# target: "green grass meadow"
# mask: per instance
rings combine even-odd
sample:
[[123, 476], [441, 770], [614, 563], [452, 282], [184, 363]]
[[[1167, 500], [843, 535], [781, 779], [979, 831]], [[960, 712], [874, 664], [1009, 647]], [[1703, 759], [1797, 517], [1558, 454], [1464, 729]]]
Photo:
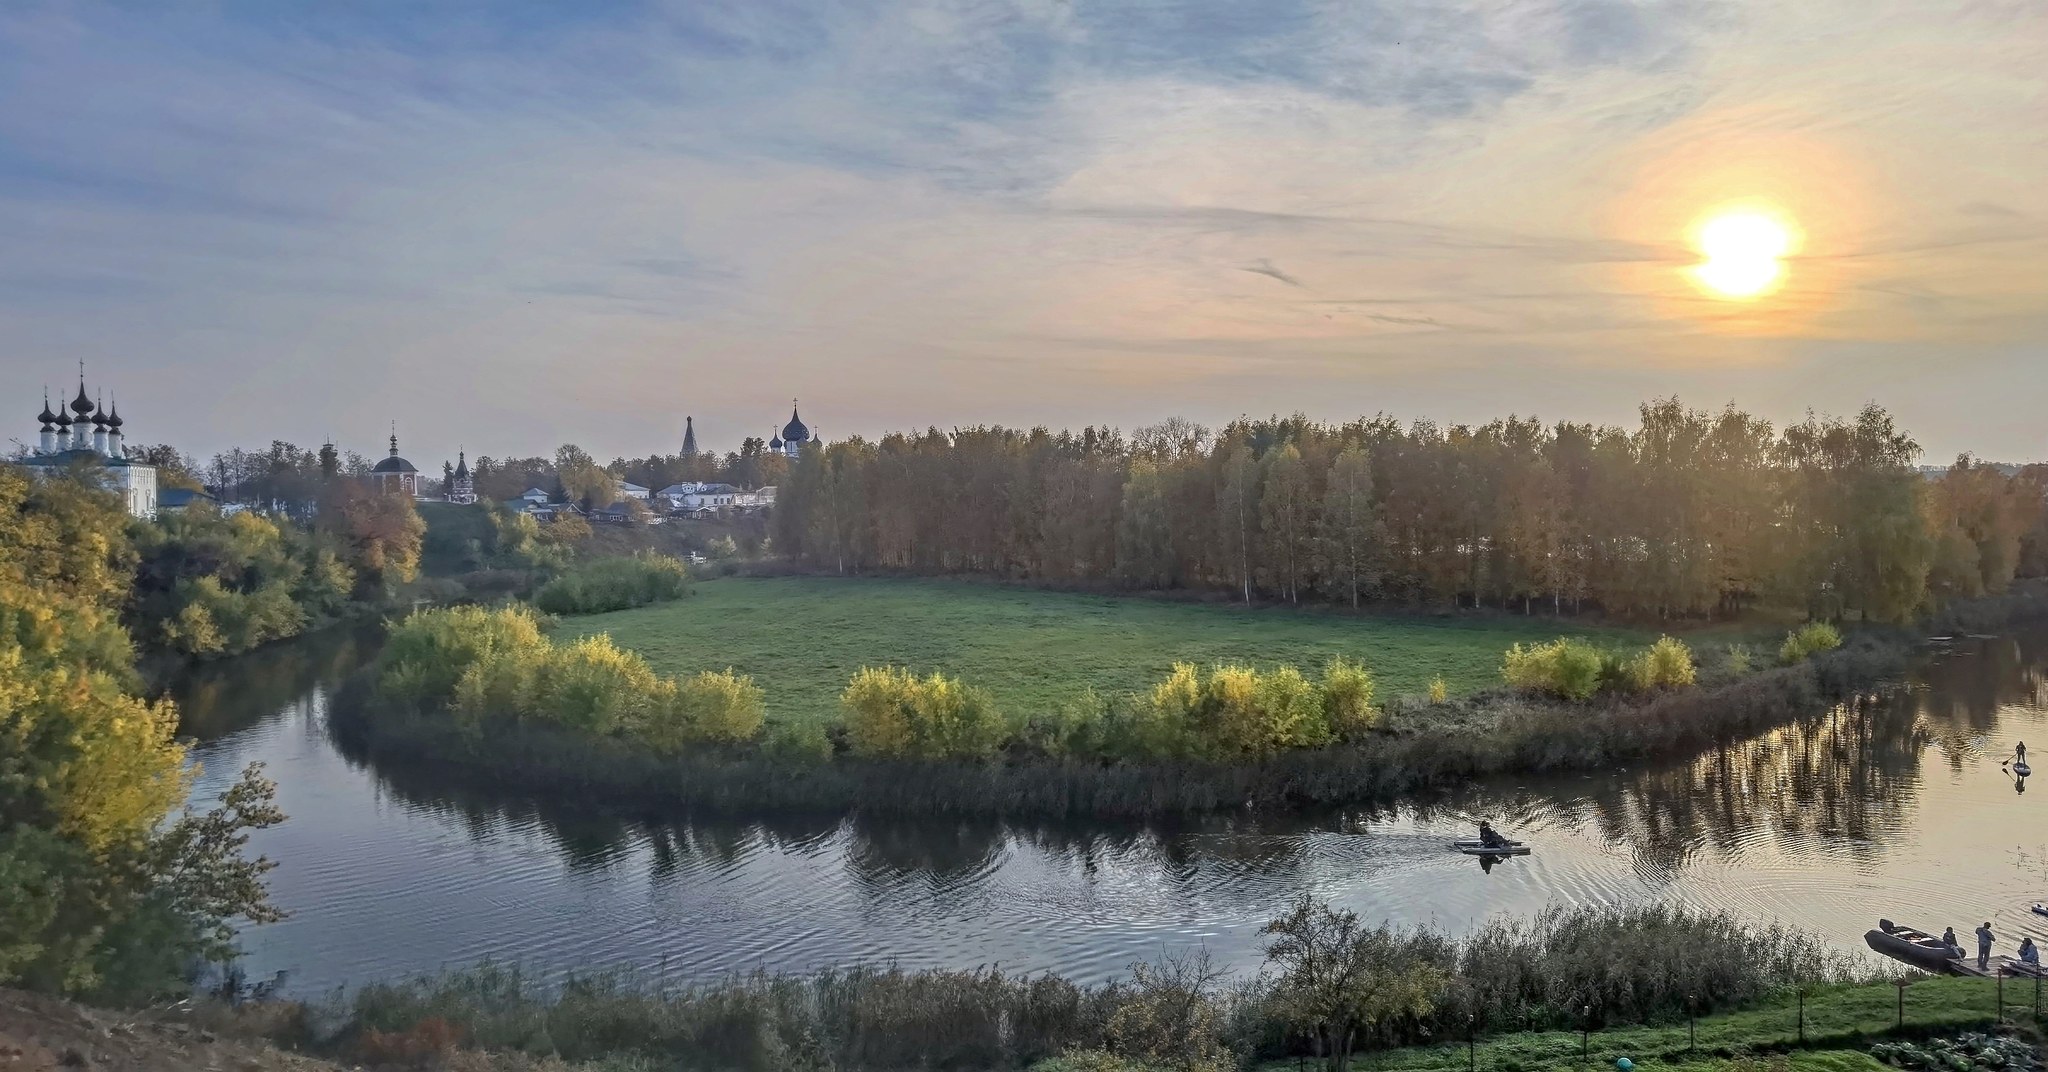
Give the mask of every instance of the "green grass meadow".
[[620, 646], [640, 652], [664, 674], [730, 667], [751, 675], [766, 690], [772, 719], [831, 715], [848, 678], [862, 666], [900, 665], [922, 672], [941, 670], [993, 691], [1002, 710], [1017, 716], [1054, 708], [1092, 687], [1105, 694], [1149, 688], [1177, 662], [1291, 664], [1312, 673], [1336, 655], [1362, 662], [1379, 678], [1381, 696], [1421, 694], [1439, 673], [1455, 695], [1498, 684], [1502, 653], [1512, 643], [1551, 640], [1563, 631], [1616, 645], [1648, 643], [1648, 634], [1500, 615], [1355, 615], [1330, 610], [1260, 609], [1045, 591], [948, 581], [803, 577], [799, 578], [727, 578], [695, 582], [692, 594], [675, 602], [563, 621], [564, 636], [609, 633]]
[[[1787, 992], [1759, 1006], [1700, 1018], [1692, 1039], [1684, 1022], [1594, 1030], [1587, 1041], [1587, 1058], [1581, 1059], [1582, 1036], [1576, 1031], [1530, 1032], [1480, 1038], [1471, 1052], [1462, 1040], [1440, 1046], [1407, 1048], [1372, 1055], [1354, 1066], [1392, 1072], [1524, 1072], [1615, 1070], [1617, 1058], [1627, 1057], [1642, 1072], [1671, 1069], [1689, 1072], [1718, 1072], [1730, 1063], [1714, 1055], [1796, 1048], [1802, 1039], [1796, 995]], [[1889, 1034], [1898, 1021], [1898, 991], [1888, 983], [1816, 987], [1806, 997], [1803, 1039], [1816, 1050], [1792, 1050], [1789, 1063], [1792, 1072], [1871, 1072], [1888, 1067], [1862, 1052], [1872, 1040]], [[1994, 979], [1921, 977], [1906, 990], [1903, 1021], [1910, 1034], [1936, 1034], [1987, 1027], [2000, 1019], [2000, 992]], [[2009, 1023], [2034, 1025], [2034, 982], [2008, 978], [2003, 991], [2003, 1019]]]

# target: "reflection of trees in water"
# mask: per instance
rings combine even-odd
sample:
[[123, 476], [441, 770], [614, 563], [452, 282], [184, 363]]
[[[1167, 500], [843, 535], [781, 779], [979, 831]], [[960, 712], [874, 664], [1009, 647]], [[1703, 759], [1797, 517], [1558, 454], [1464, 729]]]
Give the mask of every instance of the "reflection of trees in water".
[[846, 869], [866, 888], [885, 888], [911, 876], [924, 877], [937, 889], [962, 890], [982, 883], [1000, 862], [1008, 831], [1002, 823], [987, 821], [910, 820], [876, 820], [857, 816], [848, 824], [850, 836], [844, 859]]
[[1997, 731], [2000, 709], [2016, 704], [2038, 709], [2048, 700], [2048, 629], [2032, 628], [1981, 641], [1960, 640], [1930, 661], [1923, 675], [1927, 688], [1919, 694], [1921, 709], [1932, 725], [1936, 741], [1952, 769], [1960, 771], [1978, 751], [1977, 738]]
[[1673, 873], [1703, 848], [1730, 855], [1767, 836], [1793, 852], [1822, 838], [1858, 857], [1879, 852], [1882, 836], [1904, 827], [1919, 784], [1918, 765], [1929, 736], [1913, 703], [1864, 701], [1714, 750], [1688, 763], [1653, 768], [1603, 783], [1585, 783], [1576, 799], [1547, 792], [1522, 798], [1546, 807], [1552, 820], [1571, 827], [1589, 822], [1605, 839], [1629, 846], [1639, 868]]
[[331, 629], [271, 645], [231, 659], [194, 665], [172, 676], [163, 691], [179, 704], [180, 734], [204, 740], [214, 739], [254, 725], [266, 717], [302, 701], [318, 688], [334, 686], [373, 656], [381, 639], [381, 627]]

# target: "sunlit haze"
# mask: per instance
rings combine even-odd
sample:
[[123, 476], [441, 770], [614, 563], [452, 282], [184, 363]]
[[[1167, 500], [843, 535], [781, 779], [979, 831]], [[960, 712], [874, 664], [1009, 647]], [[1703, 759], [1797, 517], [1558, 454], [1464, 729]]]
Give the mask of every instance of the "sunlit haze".
[[195, 454], [278, 439], [378, 453], [393, 425], [414, 460], [545, 452], [572, 440], [604, 459], [676, 451], [688, 414], [704, 447], [725, 451], [786, 421], [792, 396], [824, 438], [977, 423], [1140, 426], [1176, 414], [1214, 426], [1246, 413], [1480, 421], [1512, 413], [1625, 424], [1653, 396], [1744, 408], [1778, 423], [1880, 403], [1942, 463], [1963, 449], [2010, 462], [2048, 457], [2041, 415], [2048, 371], [2048, 100], [2043, 93], [2048, 17], [2038, 4], [1544, 1], [1510, 5], [1408, 2], [1096, 3], [1085, 0], [889, 0], [836, 4], [769, 3], [4, 5], [0, 36], [0, 394], [14, 409], [1, 439], [31, 437], [41, 392], [87, 378], [117, 395], [133, 442], [172, 442]]

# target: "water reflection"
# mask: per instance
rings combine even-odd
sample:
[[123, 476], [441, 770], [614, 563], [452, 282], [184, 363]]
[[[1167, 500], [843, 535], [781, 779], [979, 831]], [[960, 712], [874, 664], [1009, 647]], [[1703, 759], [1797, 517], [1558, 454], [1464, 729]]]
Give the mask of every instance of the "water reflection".
[[[1904, 920], [1993, 919], [2003, 932], [2036, 933], [2025, 905], [2039, 898], [2047, 847], [2013, 844], [2035, 822], [2021, 781], [1999, 766], [2019, 738], [2043, 734], [2048, 629], [1987, 641], [1958, 641], [1888, 700], [1866, 700], [1679, 762], [1617, 772], [1475, 784], [1400, 806], [1286, 815], [1234, 815], [1152, 826], [815, 818], [682, 821], [456, 783], [432, 768], [369, 762], [332, 742], [324, 724], [325, 693], [375, 647], [361, 636], [328, 638], [215, 668], [181, 685], [189, 731], [212, 738], [199, 753], [216, 770], [269, 759], [294, 820], [260, 839], [256, 848], [282, 861], [277, 894], [295, 919], [248, 935], [252, 976], [287, 967], [311, 989], [498, 956], [540, 969], [612, 965], [698, 978], [757, 967], [796, 971], [889, 958], [909, 966], [1000, 964], [1100, 980], [1166, 948], [1203, 943], [1227, 965], [1256, 963], [1259, 926], [1299, 892], [1313, 892], [1370, 917], [1464, 929], [1500, 913], [1532, 914], [1549, 904], [1676, 900], [1811, 926], [1855, 950], [1874, 913]], [[1538, 847], [1533, 856], [1492, 862], [1445, 851], [1482, 816]], [[1959, 882], [1958, 861], [1983, 873]]]

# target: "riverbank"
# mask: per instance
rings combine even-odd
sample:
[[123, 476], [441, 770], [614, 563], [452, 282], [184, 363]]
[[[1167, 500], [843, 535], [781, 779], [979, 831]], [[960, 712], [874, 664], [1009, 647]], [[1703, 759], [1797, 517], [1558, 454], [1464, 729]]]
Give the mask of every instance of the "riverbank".
[[[2039, 1033], [2030, 987], [1978, 979], [1920, 977], [1901, 993], [1891, 980], [1831, 981], [1825, 961], [1798, 969], [1774, 955], [1801, 953], [1799, 936], [1742, 925], [1726, 917], [1576, 913], [1566, 926], [1518, 932], [1538, 939], [1453, 944], [1418, 933], [1357, 928], [1355, 919], [1276, 920], [1274, 927], [1315, 944], [1316, 960], [1283, 949], [1258, 979], [1233, 983], [1193, 956], [1134, 966], [1128, 979], [1099, 987], [987, 968], [971, 971], [852, 969], [799, 977], [755, 974], [677, 990], [607, 975], [585, 975], [548, 985], [513, 968], [490, 966], [366, 987], [311, 1003], [197, 1004], [173, 1037], [241, 1036], [370, 1068], [521, 1069], [540, 1061], [556, 1067], [661, 1069], [876, 1070], [944, 1068], [990, 1072], [1128, 1072], [1319, 1067], [1332, 1039], [1347, 1039], [1352, 1065], [1394, 1072], [1450, 1072], [1475, 1066], [1501, 1072], [1613, 1066], [1620, 1057], [1643, 1069], [1783, 1068], [1849, 1072], [1879, 1069], [1873, 1050], [1904, 1068], [1961, 1032]], [[1346, 1010], [1298, 1002], [1343, 986], [1347, 965], [1404, 979], [1422, 1000], [1398, 1006], [1363, 1002]], [[1679, 933], [1704, 945], [1704, 963], [1681, 963], [1655, 941]], [[1609, 967], [1588, 944], [1605, 939], [1649, 955]], [[1976, 1043], [2007, 1060], [1986, 1067], [2025, 1069], [2026, 1043]]]

